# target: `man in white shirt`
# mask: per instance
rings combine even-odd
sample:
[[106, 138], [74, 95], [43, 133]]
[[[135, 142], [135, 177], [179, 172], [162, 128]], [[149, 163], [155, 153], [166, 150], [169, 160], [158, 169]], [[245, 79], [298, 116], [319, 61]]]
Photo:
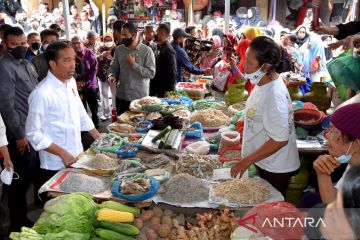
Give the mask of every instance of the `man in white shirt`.
[[75, 80], [73, 77], [75, 70], [75, 52], [70, 46], [62, 42], [56, 42], [49, 45], [45, 52], [45, 56], [49, 65], [50, 69], [47, 76], [36, 88], [31, 94], [29, 98], [29, 112], [26, 123], [26, 134], [35, 150], [39, 151], [40, 161], [40, 184], [44, 183], [48, 180], [59, 170], [70, 165], [75, 162], [78, 155], [83, 152], [83, 147], [81, 141], [81, 131], [89, 131], [90, 135], [95, 139], [101, 135], [95, 128], [93, 123], [85, 110], [78, 93]]

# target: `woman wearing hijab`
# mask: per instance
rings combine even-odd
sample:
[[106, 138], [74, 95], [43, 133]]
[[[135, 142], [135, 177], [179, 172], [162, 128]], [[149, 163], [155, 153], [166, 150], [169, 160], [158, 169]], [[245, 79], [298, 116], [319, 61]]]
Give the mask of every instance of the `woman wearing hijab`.
[[[252, 40], [259, 36], [265, 35], [261, 29], [254, 27], [246, 27], [243, 32], [241, 39], [237, 47], [236, 51], [240, 60], [240, 61], [237, 67], [241, 73], [244, 73], [244, 65], [246, 61], [246, 51], [250, 44]], [[250, 94], [254, 87], [254, 86], [250, 81], [246, 81], [245, 87], [248, 93]], [[236, 79], [233, 78], [229, 80], [229, 84], [235, 83]]]
[[203, 69], [211, 68], [216, 64], [219, 59], [221, 59], [221, 39], [219, 36], [215, 35], [213, 36], [212, 36], [210, 40], [212, 43], [212, 48], [209, 52], [205, 52], [202, 59], [200, 64], [200, 68]]
[[254, 27], [247, 27], [247, 29], [246, 27], [242, 33], [242, 37], [251, 41], [257, 37], [259, 36], [263, 36], [264, 34], [264, 33], [260, 28]]
[[301, 26], [295, 31], [296, 33], [297, 38], [298, 38], [296, 43], [298, 46], [298, 48], [302, 47], [304, 43], [308, 41], [309, 37], [309, 34], [308, 34], [305, 26]]
[[235, 35], [231, 33], [226, 33], [223, 40], [223, 57], [229, 62], [233, 56], [234, 52], [235, 54], [236, 39]]
[[312, 82], [318, 82], [320, 81], [320, 77], [327, 71], [326, 66], [326, 58], [325, 54], [324, 45], [320, 38], [316, 36], [313, 36], [308, 39], [307, 48], [308, 49], [303, 48], [302, 61], [304, 66], [302, 70], [302, 71], [305, 75], [309, 76]]
[[[338, 189], [342, 187], [344, 176], [346, 176], [349, 169], [356, 165], [360, 164], [360, 127], [359, 123], [360, 113], [360, 103], [353, 103], [337, 109], [331, 117], [331, 126], [325, 135], [329, 149], [329, 155], [325, 155], [319, 156], [317, 160], [314, 161], [313, 166], [317, 174], [317, 177], [321, 199], [324, 204], [328, 204], [334, 200]], [[331, 175], [341, 164], [348, 164], [347, 168], [342, 178], [337, 183], [335, 186], [333, 185]]]

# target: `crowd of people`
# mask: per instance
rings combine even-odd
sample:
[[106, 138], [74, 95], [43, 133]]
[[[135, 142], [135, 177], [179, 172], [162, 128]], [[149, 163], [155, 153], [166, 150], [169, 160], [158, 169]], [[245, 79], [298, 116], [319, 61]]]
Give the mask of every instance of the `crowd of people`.
[[[40, 4], [38, 13], [32, 15], [29, 23], [26, 14], [19, 10], [16, 14], [8, 14], [0, 27], [1, 48], [0, 69], [1, 86], [0, 91], [0, 152], [3, 157], [2, 165], [8, 170], [13, 169], [20, 177], [5, 188], [8, 198], [11, 231], [18, 231], [20, 227], [33, 225], [27, 217], [26, 191], [32, 181], [36, 191], [59, 170], [72, 164], [83, 150], [80, 132], [89, 132], [94, 139], [100, 137], [99, 122], [111, 118], [113, 106], [119, 115], [128, 110], [131, 101], [148, 96], [165, 97], [168, 92], [174, 91], [177, 82], [187, 81], [187, 73], [197, 75], [213, 75], [215, 81], [223, 81], [221, 89], [214, 85], [216, 91], [227, 91], [227, 86], [244, 81], [250, 98], [246, 101], [242, 160], [231, 169], [231, 176], [242, 175], [251, 164], [255, 164], [260, 176], [268, 181], [284, 195], [291, 177], [297, 173], [300, 163], [297, 148], [292, 105], [289, 93], [279, 73], [291, 71], [306, 77], [309, 84], [302, 88], [303, 93], [308, 92], [310, 83], [320, 81], [321, 77], [328, 75], [326, 65], [333, 57], [332, 50], [341, 46], [345, 49], [353, 49], [359, 41], [360, 23], [356, 22], [329, 27], [322, 24], [310, 29], [302, 25], [292, 32], [287, 29], [263, 29], [249, 26], [239, 32], [234, 30], [224, 33], [219, 27], [206, 35], [192, 27], [172, 29], [171, 23], [166, 22], [155, 25], [148, 23], [142, 33], [134, 22], [112, 21], [106, 34], [100, 36], [100, 24], [99, 11], [91, 0], [80, 12], [76, 6], [71, 6], [71, 40], [64, 39], [62, 9], [61, 4], [50, 13], [46, 4]], [[360, 104], [353, 104], [336, 110], [331, 119], [332, 126], [326, 136], [329, 147], [329, 155], [320, 156], [313, 164], [318, 177], [321, 201], [331, 207], [360, 207], [359, 196], [354, 196], [355, 202], [348, 203], [352, 178], [359, 182], [358, 172], [351, 170], [359, 162], [360, 146]], [[194, 39], [210, 43], [210, 49], [200, 49], [196, 60], [189, 57], [189, 40]], [[330, 174], [343, 163], [350, 163], [340, 183], [333, 187]], [[351, 234], [359, 238], [360, 234], [358, 226], [360, 215], [353, 214], [349, 221]], [[216, 75], [216, 69], [229, 72], [225, 78]], [[326, 236], [333, 234], [327, 231]]]

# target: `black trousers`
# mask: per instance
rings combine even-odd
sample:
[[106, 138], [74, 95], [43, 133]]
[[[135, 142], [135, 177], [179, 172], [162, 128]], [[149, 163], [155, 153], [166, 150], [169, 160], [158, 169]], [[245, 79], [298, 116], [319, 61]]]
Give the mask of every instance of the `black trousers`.
[[87, 110], [87, 106], [89, 106], [92, 116], [92, 120], [96, 128], [100, 127], [99, 126], [98, 107], [99, 109], [99, 107], [97, 99], [98, 99], [99, 89], [83, 89], [82, 91], [81, 89], [82, 101], [83, 103], [86, 110]]
[[[37, 182], [39, 186], [38, 191], [40, 188], [40, 187], [53, 177], [58, 171], [42, 169], [40, 168], [38, 171]], [[46, 202], [52, 198], [48, 197], [48, 193], [46, 192], [39, 195], [36, 192], [36, 199], [37, 197], [39, 201], [39, 205], [43, 206]]]
[[117, 97], [116, 98], [116, 106], [117, 114], [118, 116], [125, 112], [129, 110], [129, 106], [131, 102], [132, 101], [123, 100]]
[[10, 155], [12, 161], [14, 166], [14, 171], [19, 174], [19, 179], [14, 179], [10, 185], [4, 185], [4, 189], [8, 197], [8, 202], [10, 222], [10, 231], [19, 231], [22, 226], [29, 226], [30, 223], [27, 217], [27, 212], [28, 212], [26, 196], [27, 191], [36, 174], [37, 160], [36, 156], [36, 152], [30, 145], [30, 151], [25, 151], [23, 155], [17, 150], [16, 141], [9, 141], [8, 148]]
[[298, 170], [292, 172], [284, 173], [275, 173], [269, 172], [260, 168], [257, 166], [256, 166], [259, 176], [267, 181], [274, 187], [279, 191], [281, 192], [281, 193], [284, 197], [286, 196], [286, 192], [290, 181], [290, 178], [298, 173]]

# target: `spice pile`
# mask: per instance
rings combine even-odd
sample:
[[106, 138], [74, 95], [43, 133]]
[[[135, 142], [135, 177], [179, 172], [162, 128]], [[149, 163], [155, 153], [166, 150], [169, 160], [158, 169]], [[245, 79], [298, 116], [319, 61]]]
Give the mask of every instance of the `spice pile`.
[[86, 164], [89, 168], [101, 170], [114, 169], [118, 166], [118, 160], [110, 157], [104, 154], [96, 154], [94, 158], [93, 158]]
[[229, 121], [229, 117], [219, 110], [209, 108], [209, 109], [202, 110], [198, 111], [195, 111], [191, 117], [191, 123], [198, 121], [199, 122], [204, 126], [202, 127], [220, 127], [224, 125]]
[[270, 192], [268, 186], [262, 180], [251, 178], [244, 178], [240, 179], [235, 179], [216, 184], [213, 187], [215, 197], [219, 197], [238, 203], [250, 205], [257, 204], [263, 202], [268, 199]]
[[92, 194], [92, 195], [97, 194], [103, 192], [109, 188], [109, 183], [101, 179], [83, 174], [73, 173], [66, 177], [63, 182], [59, 186], [61, 190], [68, 193], [77, 192], [86, 192]]
[[159, 192], [164, 200], [169, 202], [182, 203], [187, 203], [203, 201], [208, 200], [209, 192], [208, 188], [204, 186], [204, 182], [200, 179], [199, 179], [187, 174], [179, 174], [176, 175], [166, 183], [164, 184]]
[[197, 214], [197, 224], [195, 225], [187, 224], [186, 228], [178, 223], [175, 218], [173, 222], [174, 226], [169, 239], [172, 240], [221, 240], [230, 239], [231, 233], [237, 228], [237, 223], [235, 218], [234, 213], [230, 212], [228, 208], [223, 211], [221, 212], [212, 212], [200, 214]]
[[196, 177], [206, 179], [211, 177], [213, 173], [213, 170], [221, 167], [221, 163], [215, 159], [210, 157], [210, 156], [195, 154], [186, 154], [182, 156], [181, 156], [179, 160], [177, 161], [175, 169], [176, 173], [186, 173]]

